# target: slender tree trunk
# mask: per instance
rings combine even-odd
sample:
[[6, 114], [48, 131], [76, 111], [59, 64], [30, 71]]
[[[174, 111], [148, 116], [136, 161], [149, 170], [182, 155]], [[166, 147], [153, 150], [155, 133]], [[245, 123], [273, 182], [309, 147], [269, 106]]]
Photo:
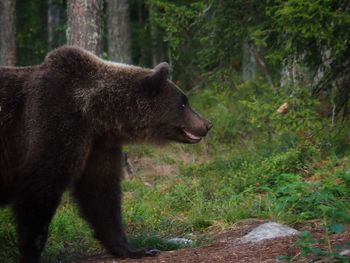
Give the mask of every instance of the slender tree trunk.
[[64, 34], [61, 32], [59, 27], [61, 26], [64, 14], [64, 11], [63, 0], [48, 0], [47, 14], [47, 18], [48, 44], [48, 50], [51, 50], [65, 42], [64, 39]]
[[129, 4], [128, 0], [107, 0], [108, 22], [108, 49], [109, 59], [115, 61], [130, 64], [132, 63], [131, 50], [131, 36]]
[[159, 39], [159, 35], [158, 30], [154, 22], [153, 14], [154, 10], [151, 3], [149, 6], [149, 17], [151, 45], [151, 60], [153, 68], [155, 66], [164, 60], [163, 57], [163, 48], [161, 44], [162, 43]]
[[[144, 1], [142, 0], [138, 0], [137, 3], [137, 17], [139, 25], [145, 26], [145, 22], [144, 15], [145, 14]], [[140, 45], [140, 54], [141, 54], [138, 62], [141, 64], [147, 65], [147, 53], [148, 55], [147, 49], [148, 48], [143, 45]]]
[[254, 44], [251, 44], [250, 47], [250, 52], [252, 56], [254, 56], [256, 63], [259, 67], [261, 71], [264, 75], [271, 86], [274, 87], [272, 77], [269, 70], [268, 69], [267, 64], [263, 55], [259, 52]]
[[257, 69], [257, 62], [255, 57], [251, 52], [251, 48], [248, 40], [246, 39], [244, 39], [242, 45], [242, 77], [244, 81], [251, 80], [256, 75]]
[[76, 45], [80, 47], [84, 48], [94, 53], [100, 57], [102, 53], [102, 20], [103, 0], [68, 0], [67, 10], [68, 18], [67, 39], [68, 45]]
[[16, 64], [16, 25], [15, 6], [16, 0], [0, 0], [0, 65], [4, 65], [13, 66]]

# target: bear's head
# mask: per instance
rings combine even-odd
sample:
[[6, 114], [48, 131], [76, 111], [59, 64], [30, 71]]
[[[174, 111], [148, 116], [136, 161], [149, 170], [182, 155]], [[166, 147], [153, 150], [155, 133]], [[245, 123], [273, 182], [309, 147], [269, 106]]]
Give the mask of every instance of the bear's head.
[[[147, 69], [110, 62], [102, 61], [90, 54], [86, 55], [86, 51], [82, 56], [89, 67], [83, 65], [79, 67], [81, 70], [76, 73], [79, 77], [73, 78], [75, 90], [75, 96], [79, 111], [81, 111], [97, 134], [102, 137], [109, 138], [113, 141], [129, 143], [147, 141], [161, 144], [171, 141], [186, 143], [197, 143], [204, 137], [212, 126], [211, 122], [204, 118], [190, 107], [187, 97], [169, 78], [169, 64], [161, 63], [153, 69]], [[87, 69], [91, 70], [87, 72], [82, 69]]]
[[204, 137], [212, 126], [211, 122], [204, 118], [198, 113], [192, 109], [186, 96], [173, 82], [168, 79], [169, 71], [169, 65], [164, 62], [156, 66], [152, 71], [142, 74], [139, 78], [138, 85], [138, 95], [135, 101], [135, 107], [138, 111], [138, 115], [144, 115], [143, 122], [143, 126], [147, 140], [159, 142], [174, 141], [184, 143], [197, 143]]

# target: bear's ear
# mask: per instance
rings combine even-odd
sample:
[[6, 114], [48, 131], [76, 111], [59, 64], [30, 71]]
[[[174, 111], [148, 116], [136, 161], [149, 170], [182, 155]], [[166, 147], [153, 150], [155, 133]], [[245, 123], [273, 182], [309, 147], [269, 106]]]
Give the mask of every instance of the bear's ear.
[[168, 63], [164, 62], [163, 62], [159, 64], [153, 69], [151, 74], [145, 77], [142, 81], [142, 88], [145, 93], [146, 94], [150, 96], [155, 96], [160, 93], [161, 88], [165, 85], [169, 74], [169, 71], [170, 67]]

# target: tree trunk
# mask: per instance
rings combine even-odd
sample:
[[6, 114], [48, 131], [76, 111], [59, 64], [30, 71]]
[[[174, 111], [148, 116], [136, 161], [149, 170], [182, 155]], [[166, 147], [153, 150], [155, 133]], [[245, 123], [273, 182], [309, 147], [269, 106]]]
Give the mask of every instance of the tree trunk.
[[[282, 67], [281, 74], [280, 87], [286, 87], [290, 86], [291, 87], [306, 86], [314, 83], [313, 77], [314, 77], [310, 70], [307, 66], [304, 59], [304, 54], [299, 55], [295, 53], [292, 57], [291, 55], [284, 59]], [[323, 72], [318, 72], [319, 75], [320, 73], [322, 77]]]
[[16, 64], [16, 27], [15, 4], [15, 0], [0, 0], [0, 65], [4, 65], [13, 66]]
[[[145, 26], [145, 13], [144, 1], [142, 0], [138, 0], [137, 3], [137, 20], [140, 26], [143, 27]], [[146, 65], [150, 63], [147, 63], [148, 53], [148, 47], [144, 45], [139, 45], [140, 52], [140, 56], [137, 64]]]
[[103, 1], [99, 0], [68, 0], [67, 10], [68, 18], [67, 39], [68, 45], [76, 45], [96, 54], [97, 56], [101, 56], [102, 52], [102, 19]]
[[266, 79], [273, 88], [274, 86], [272, 78], [272, 77], [269, 70], [268, 69], [267, 64], [263, 55], [260, 53], [259, 52], [254, 44], [251, 44], [250, 47], [250, 53], [254, 56], [256, 63], [259, 67]]
[[47, 15], [47, 19], [48, 41], [48, 50], [51, 50], [56, 47], [64, 43], [64, 35], [61, 30], [60, 32], [60, 27], [62, 24], [64, 16], [64, 9], [63, 0], [48, 0]]
[[257, 72], [257, 62], [255, 57], [251, 52], [251, 47], [247, 39], [244, 39], [242, 45], [242, 77], [244, 81], [247, 81], [253, 79]]
[[152, 65], [153, 67], [157, 65], [164, 60], [163, 57], [163, 48], [161, 44], [162, 42], [159, 38], [159, 33], [154, 21], [153, 15], [154, 11], [152, 4], [150, 4], [149, 7], [149, 18], [151, 45], [151, 59]]
[[128, 0], [107, 0], [108, 24], [108, 49], [109, 59], [118, 62], [130, 64], [132, 63], [131, 50], [131, 36], [129, 4]]

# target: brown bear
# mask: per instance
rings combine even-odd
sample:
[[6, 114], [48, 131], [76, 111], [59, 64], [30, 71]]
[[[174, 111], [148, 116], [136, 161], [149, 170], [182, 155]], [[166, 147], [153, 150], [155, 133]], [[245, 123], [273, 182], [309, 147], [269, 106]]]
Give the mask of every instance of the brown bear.
[[128, 243], [122, 228], [121, 205], [121, 191], [120, 187], [123, 157], [121, 149], [124, 143], [150, 142], [161, 144], [171, 141], [186, 143], [197, 143], [206, 135], [212, 124], [191, 108], [185, 95], [168, 77], [169, 67], [167, 63], [161, 63], [153, 69], [149, 69], [104, 61], [82, 49], [70, 46], [64, 46], [49, 53], [42, 64], [28, 67], [0, 67], [0, 205], [11, 204], [16, 218], [18, 239], [21, 263], [37, 263], [46, 242], [48, 227], [64, 191], [69, 189], [76, 199], [82, 214], [92, 227], [96, 237], [112, 255], [122, 258], [136, 258], [158, 254], [155, 250], [133, 250]]

